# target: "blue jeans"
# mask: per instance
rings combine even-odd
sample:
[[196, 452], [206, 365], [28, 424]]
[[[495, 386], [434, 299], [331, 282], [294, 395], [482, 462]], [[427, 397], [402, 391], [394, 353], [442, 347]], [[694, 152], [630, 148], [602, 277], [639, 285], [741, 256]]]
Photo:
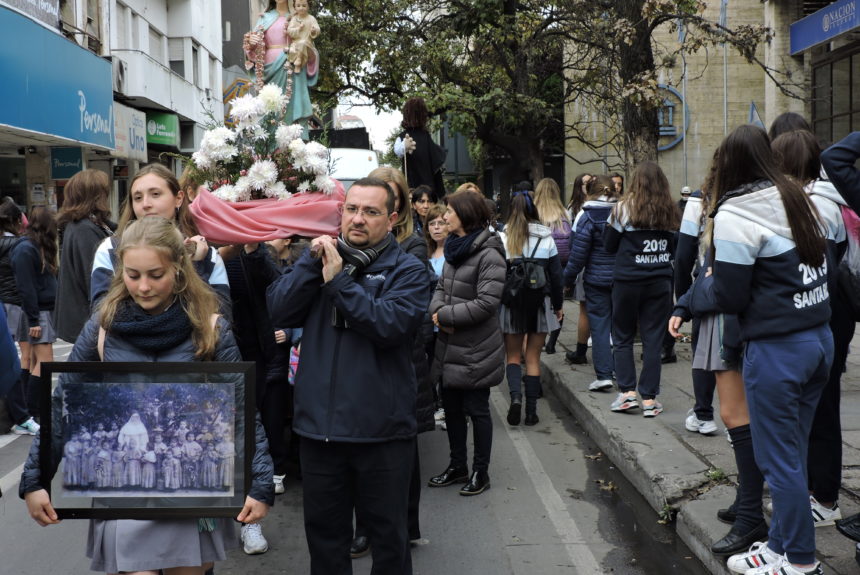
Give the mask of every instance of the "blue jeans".
[[586, 309], [591, 331], [592, 343], [592, 359], [594, 366], [596, 378], [600, 380], [612, 380], [614, 365], [610, 341], [610, 333], [612, 322], [612, 286], [598, 286], [586, 283], [584, 287], [586, 300]]
[[815, 527], [810, 519], [809, 496], [806, 471], [809, 433], [821, 393], [827, 381], [834, 354], [834, 346], [830, 329], [827, 324], [805, 331], [749, 341], [744, 355], [743, 374], [750, 415], [750, 421], [755, 459], [771, 490], [774, 511], [769, 532], [768, 549], [778, 554], [785, 554], [791, 563], [810, 564], [815, 561]]

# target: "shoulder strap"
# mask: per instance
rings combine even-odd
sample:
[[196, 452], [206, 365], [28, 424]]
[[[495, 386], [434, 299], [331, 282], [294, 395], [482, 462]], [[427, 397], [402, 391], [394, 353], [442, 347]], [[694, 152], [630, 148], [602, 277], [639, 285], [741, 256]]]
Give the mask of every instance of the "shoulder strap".
[[534, 258], [536, 252], [541, 242], [544, 238], [542, 236], [538, 237], [538, 241], [534, 247], [529, 257], [530, 259]]
[[99, 329], [97, 345], [98, 354], [101, 361], [104, 361], [104, 351], [105, 339], [106, 333], [104, 328], [100, 326]]

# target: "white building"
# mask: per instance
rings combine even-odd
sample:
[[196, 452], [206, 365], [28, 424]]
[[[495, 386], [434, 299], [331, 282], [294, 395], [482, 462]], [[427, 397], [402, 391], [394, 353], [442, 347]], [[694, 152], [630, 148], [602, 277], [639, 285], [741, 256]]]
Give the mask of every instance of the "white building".
[[114, 214], [126, 193], [127, 183], [141, 164], [160, 160], [179, 171], [180, 167], [162, 152], [192, 152], [199, 144], [205, 124], [222, 117], [222, 40], [220, 3], [201, 0], [0, 0], [0, 69], [4, 70], [4, 89], [0, 95], [0, 195], [11, 195], [21, 206], [61, 205], [64, 182], [82, 168], [97, 168], [115, 178]]

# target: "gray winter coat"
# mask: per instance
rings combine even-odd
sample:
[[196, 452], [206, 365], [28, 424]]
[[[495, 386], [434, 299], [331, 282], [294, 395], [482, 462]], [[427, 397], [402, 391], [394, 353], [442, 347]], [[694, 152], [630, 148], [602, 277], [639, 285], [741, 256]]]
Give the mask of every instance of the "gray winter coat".
[[505, 252], [500, 238], [493, 232], [486, 230], [473, 241], [471, 255], [456, 268], [446, 262], [431, 302], [430, 314], [438, 313], [439, 325], [453, 329], [453, 333], [446, 333], [440, 329], [437, 339], [432, 376], [434, 381], [441, 380], [443, 387], [468, 390], [489, 388], [500, 384], [504, 377], [505, 361], [504, 345], [498, 315], [498, 311], [506, 274]]

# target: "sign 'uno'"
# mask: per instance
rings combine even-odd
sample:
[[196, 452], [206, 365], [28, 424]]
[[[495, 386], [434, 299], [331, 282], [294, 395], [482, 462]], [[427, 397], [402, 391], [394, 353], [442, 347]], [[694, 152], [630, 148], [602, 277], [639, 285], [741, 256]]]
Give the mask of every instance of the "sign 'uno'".
[[132, 115], [131, 120], [131, 125], [129, 128], [129, 146], [132, 151], [146, 151], [145, 127], [145, 116]]
[[79, 107], [80, 113], [80, 129], [82, 134], [86, 132], [94, 134], [103, 134], [107, 135], [111, 143], [113, 143], [113, 108], [111, 104], [108, 109], [107, 118], [96, 112], [90, 113], [87, 109], [87, 103], [86, 96], [82, 90], [77, 91], [80, 101]]

